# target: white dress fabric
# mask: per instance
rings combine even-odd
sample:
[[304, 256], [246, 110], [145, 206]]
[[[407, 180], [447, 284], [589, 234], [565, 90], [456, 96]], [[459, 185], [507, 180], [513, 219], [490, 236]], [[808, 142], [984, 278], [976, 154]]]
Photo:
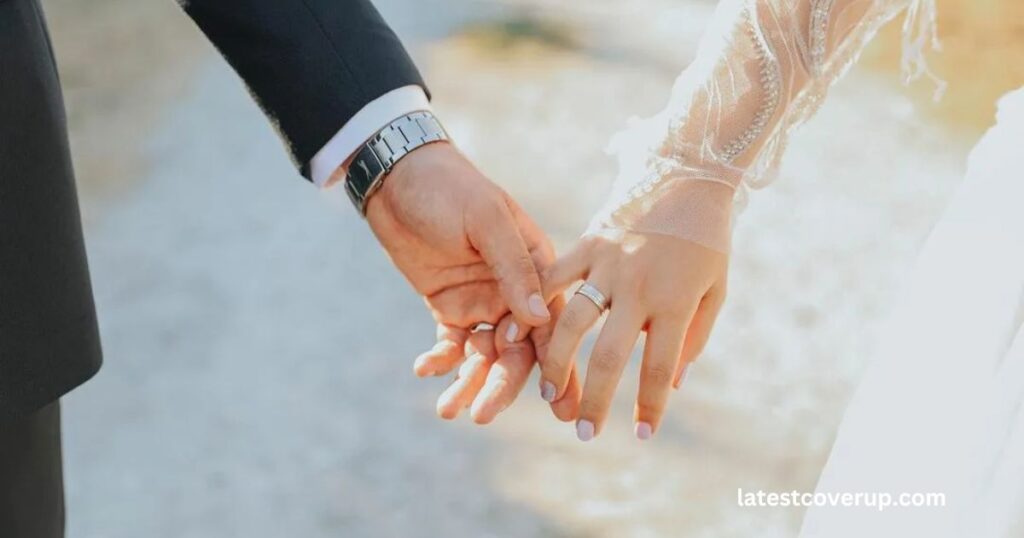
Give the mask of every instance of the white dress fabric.
[[948, 209], [928, 239], [870, 365], [847, 410], [831, 454], [818, 485], [817, 492], [869, 492], [946, 494], [945, 508], [895, 507], [882, 511], [872, 508], [810, 508], [800, 536], [809, 537], [1024, 537], [1024, 274], [1024, 172], [1020, 159], [1024, 144], [1024, 87], [1000, 99], [997, 122], [971, 152], [966, 175]]

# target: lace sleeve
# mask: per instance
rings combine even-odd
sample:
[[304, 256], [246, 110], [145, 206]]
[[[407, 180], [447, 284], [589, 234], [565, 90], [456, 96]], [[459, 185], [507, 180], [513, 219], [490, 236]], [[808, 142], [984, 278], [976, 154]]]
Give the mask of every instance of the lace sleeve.
[[667, 108], [651, 119], [636, 121], [612, 140], [611, 150], [619, 155], [620, 174], [607, 205], [592, 220], [590, 233], [611, 228], [676, 235], [724, 252], [729, 248], [733, 201], [747, 189], [761, 187], [775, 177], [788, 134], [815, 112], [832, 84], [847, 70], [882, 25], [909, 7], [904, 30], [905, 53], [904, 69], [910, 76], [931, 75], [923, 59], [925, 45], [935, 44], [933, 0], [721, 0], [694, 62], [677, 78]]

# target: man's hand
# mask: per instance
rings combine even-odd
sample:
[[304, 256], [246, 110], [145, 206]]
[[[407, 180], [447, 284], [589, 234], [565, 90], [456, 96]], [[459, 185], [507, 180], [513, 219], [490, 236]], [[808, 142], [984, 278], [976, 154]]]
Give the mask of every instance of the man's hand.
[[397, 163], [380, 188], [367, 202], [367, 219], [375, 234], [397, 267], [424, 298], [438, 324], [465, 329], [481, 322], [496, 324], [510, 310], [516, 321], [507, 331], [510, 341], [529, 328], [547, 323], [551, 317], [542, 295], [534, 258], [550, 257], [551, 248], [546, 237], [505, 192], [486, 178], [451, 143], [439, 142], [418, 148]]
[[[437, 346], [416, 358], [416, 370], [419, 375], [443, 375], [456, 370], [455, 380], [437, 399], [437, 412], [440, 417], [449, 420], [456, 418], [464, 409], [469, 409], [472, 420], [478, 424], [487, 424], [515, 401], [526, 383], [539, 356], [544, 357], [554, 328], [554, 323], [565, 303], [564, 297], [558, 296], [548, 305], [553, 317], [552, 322], [533, 329], [527, 337], [511, 343], [504, 336], [512, 319], [511, 314], [506, 315], [497, 326], [497, 330], [472, 333], [468, 330], [438, 325]], [[550, 403], [553, 414], [563, 422], [578, 418], [581, 389], [574, 366], [563, 397]], [[545, 254], [539, 261], [538, 268], [542, 269], [554, 261]]]

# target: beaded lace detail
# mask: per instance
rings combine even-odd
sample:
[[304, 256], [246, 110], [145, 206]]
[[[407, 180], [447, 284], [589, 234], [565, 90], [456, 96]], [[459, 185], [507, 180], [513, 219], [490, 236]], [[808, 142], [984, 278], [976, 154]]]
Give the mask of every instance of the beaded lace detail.
[[[937, 81], [923, 60], [924, 48], [930, 43], [936, 47], [934, 0], [721, 0], [694, 62], [676, 80], [668, 106], [652, 119], [632, 121], [632, 125], [613, 139], [609, 149], [619, 155], [620, 174], [608, 203], [591, 223], [590, 231], [609, 228], [676, 235], [725, 252], [731, 232], [731, 209], [705, 206], [692, 199], [694, 192], [711, 193], [723, 187], [737, 192], [735, 197], [713, 195], [714, 199], [742, 200], [746, 189], [762, 187], [774, 178], [790, 132], [815, 113], [831, 86], [847, 71], [882, 25], [910, 7], [904, 28], [905, 70], [914, 76], [926, 75]], [[688, 185], [699, 181], [704, 187]]]
[[737, 139], [726, 145], [719, 158], [725, 163], [731, 163], [736, 157], [750, 146], [764, 131], [779, 105], [780, 97], [780, 89], [781, 69], [769, 42], [765, 39], [756, 17], [745, 11], [746, 24], [760, 65], [760, 82], [765, 94], [762, 105], [751, 121], [750, 127]]
[[822, 66], [825, 60], [828, 25], [829, 19], [835, 0], [813, 0], [811, 7], [811, 14], [808, 33], [808, 48], [810, 59], [808, 69], [815, 76], [820, 76]]

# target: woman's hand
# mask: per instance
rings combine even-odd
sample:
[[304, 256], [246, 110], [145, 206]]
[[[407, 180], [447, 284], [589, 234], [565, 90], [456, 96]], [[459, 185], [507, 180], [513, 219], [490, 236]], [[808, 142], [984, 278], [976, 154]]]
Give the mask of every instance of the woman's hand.
[[[640, 332], [647, 332], [634, 419], [637, 438], [647, 439], [657, 430], [672, 387], [678, 388], [687, 367], [703, 349], [726, 294], [727, 255], [687, 240], [662, 234], [608, 231], [583, 237], [577, 247], [544, 272], [545, 294], [550, 297], [557, 294], [578, 280], [584, 280], [603, 294], [610, 303], [610, 313], [590, 356], [576, 427], [579, 440], [588, 441], [600, 432], [607, 416], [614, 392]], [[583, 337], [604, 313], [590, 298], [577, 293], [570, 300], [558, 318], [546, 353], [539, 354], [542, 372], [541, 393], [545, 400], [553, 403], [576, 396], [568, 391], [578, 349]]]

